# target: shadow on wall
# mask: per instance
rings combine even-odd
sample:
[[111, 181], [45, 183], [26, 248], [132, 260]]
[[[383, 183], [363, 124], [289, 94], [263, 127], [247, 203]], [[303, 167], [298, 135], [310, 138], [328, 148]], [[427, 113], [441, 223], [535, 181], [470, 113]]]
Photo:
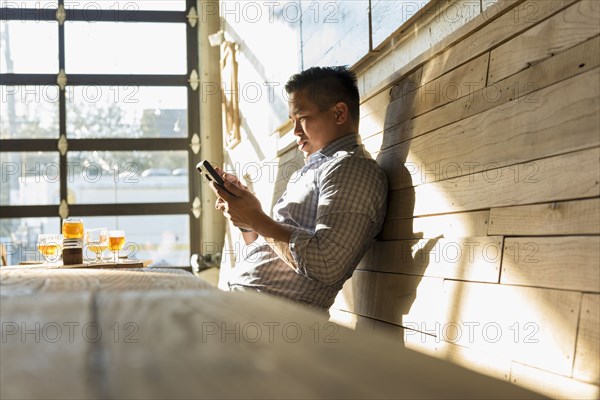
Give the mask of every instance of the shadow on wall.
[[[390, 176], [399, 177], [406, 183], [404, 190], [395, 192], [392, 203], [392, 188], [388, 193], [387, 213], [386, 223], [401, 224], [402, 240], [386, 242], [398, 248], [391, 251], [382, 251], [375, 245], [363, 258], [355, 274], [364, 274], [352, 280], [351, 301], [354, 306], [354, 313], [370, 317], [366, 318], [357, 317], [355, 330], [371, 330], [375, 328], [391, 331], [404, 343], [404, 329], [411, 329], [404, 323], [405, 316], [409, 314], [417, 296], [417, 290], [430, 263], [430, 256], [442, 235], [423, 241], [424, 232], [414, 232], [413, 217], [415, 202], [415, 191], [411, 173], [405, 165], [409, 152], [409, 142], [392, 146], [395, 153], [394, 165], [382, 167], [390, 182]], [[385, 143], [390, 143], [397, 139], [386, 137], [397, 135], [398, 123], [391, 120], [394, 113], [386, 112], [382, 145], [376, 159], [378, 163], [382, 165], [381, 152]], [[379, 243], [385, 240], [380, 233], [377, 239]], [[413, 253], [411, 249], [419, 243], [417, 251]], [[402, 209], [397, 209], [399, 204], [403, 204]], [[394, 215], [394, 220], [390, 220], [390, 215]], [[380, 275], [374, 280], [373, 275]], [[403, 279], [395, 279], [401, 275]]]

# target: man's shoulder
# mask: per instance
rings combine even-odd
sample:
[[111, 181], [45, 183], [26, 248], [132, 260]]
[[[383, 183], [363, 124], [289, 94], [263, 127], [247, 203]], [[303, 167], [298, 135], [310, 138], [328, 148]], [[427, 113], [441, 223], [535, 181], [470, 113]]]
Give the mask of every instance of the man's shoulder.
[[355, 178], [372, 179], [385, 182], [386, 178], [384, 172], [376, 161], [365, 153], [360, 145], [356, 151], [343, 150], [336, 152], [334, 156], [319, 167], [321, 176], [350, 176]]

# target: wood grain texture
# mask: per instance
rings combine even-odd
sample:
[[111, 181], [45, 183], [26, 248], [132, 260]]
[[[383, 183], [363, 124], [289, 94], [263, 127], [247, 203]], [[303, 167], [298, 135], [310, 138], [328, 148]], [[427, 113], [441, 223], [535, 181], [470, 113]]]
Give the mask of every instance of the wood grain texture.
[[361, 137], [366, 138], [381, 132], [391, 130], [398, 124], [387, 118], [388, 108], [390, 103], [414, 91], [421, 86], [421, 67], [396, 84], [389, 91], [385, 91], [367, 101], [361, 105], [361, 110], [360, 133]]
[[361, 117], [359, 125], [359, 134], [364, 139], [369, 137], [375, 134], [383, 132], [383, 129], [385, 117], [385, 111], [389, 102], [389, 92], [385, 91], [372, 99], [367, 103], [363, 103], [361, 106]]
[[594, 69], [600, 65], [600, 38], [596, 37], [572, 48], [559, 53], [507, 78], [486, 87], [471, 94], [425, 114], [412, 120], [413, 128], [410, 137], [415, 137], [460, 120], [485, 111], [516, 99], [520, 99], [518, 103], [538, 101], [540, 97], [533, 93], [546, 87], [581, 73]]
[[498, 2], [496, 6], [488, 7], [481, 16], [482, 21], [491, 21], [456, 43], [424, 65], [423, 74], [423, 81], [428, 82], [488, 51], [496, 47], [500, 44], [516, 36], [552, 15], [577, 1], [578, 0], [530, 0], [516, 4], [512, 2], [505, 5], [505, 2]]
[[[343, 328], [336, 328], [322, 316], [296, 305], [255, 293], [226, 293], [217, 291], [209, 295], [181, 291], [176, 297], [157, 292], [142, 296], [138, 293], [124, 293], [121, 297], [99, 296], [100, 321], [133, 321], [139, 328], [135, 335], [136, 343], [109, 340], [101, 342], [112, 362], [104, 366], [110, 373], [107, 381], [109, 395], [123, 397], [166, 398], [227, 398], [410, 398], [423, 393], [428, 397], [445, 397], [451, 382], [462, 381], [461, 376], [453, 372], [457, 368], [404, 349], [388, 337], [378, 336], [376, 349], [366, 333], [358, 335]], [[479, 383], [474, 374], [461, 370], [465, 378], [474, 379], [464, 389], [466, 397], [481, 396]], [[485, 377], [485, 383], [493, 385], [496, 397], [499, 389], [513, 387]], [[431, 389], [431, 370], [439, 371], [443, 382]], [[344, 373], [339, 373], [343, 365]]]
[[[452, 33], [446, 37], [422, 35], [421, 32], [428, 30], [431, 24], [435, 24], [436, 20], [429, 15], [425, 15], [415, 23], [410, 31], [402, 32], [397, 36], [389, 37], [379, 54], [371, 53], [360, 61], [354, 68], [359, 74], [359, 90], [364, 99], [368, 99], [389, 88], [401, 79], [425, 63], [433, 59], [452, 46], [468, 38], [475, 32], [507, 12], [525, 0], [505, 0], [499, 3], [499, 7], [489, 7], [487, 12], [479, 15], [460, 26], [455, 27]], [[377, 85], [368, 87], [364, 86], [365, 76], [369, 74], [370, 67], [381, 60], [385, 63], [390, 56], [393, 61], [393, 73], [385, 77], [381, 77]], [[447, 71], [452, 69], [459, 65], [450, 65]], [[462, 2], [473, 6], [473, 2], [469, 1]], [[456, 4], [458, 2], [448, 2]]]
[[445, 238], [471, 237], [484, 236], [488, 235], [488, 229], [489, 211], [475, 211], [477, 212], [458, 213], [427, 217], [421, 217], [409, 219], [386, 219], [379, 237], [380, 240], [414, 239], [427, 238], [432, 238], [441, 236]]
[[0, 344], [0, 397], [7, 399], [57, 398], [74, 399], [91, 398], [100, 396], [93, 381], [93, 360], [90, 351], [91, 344], [97, 337], [99, 332], [94, 325], [91, 313], [92, 297], [90, 293], [46, 293], [43, 298], [32, 294], [13, 297], [3, 296], [0, 302], [0, 320], [2, 327], [2, 340]]
[[572, 371], [581, 293], [559, 290], [452, 281], [446, 280], [444, 284], [445, 312], [442, 333], [445, 340], [455, 344], [476, 348], [516, 361], [552, 372], [569, 376]]
[[[437, 180], [450, 179], [483, 171], [491, 166], [500, 167], [600, 145], [600, 121], [597, 117], [600, 100], [596, 88], [600, 86], [600, 68], [590, 71], [536, 92], [534, 98], [524, 102], [516, 100], [418, 137], [412, 140], [382, 151], [377, 159], [388, 177], [392, 190], [419, 185]], [[398, 168], [398, 164], [403, 162], [407, 168]], [[568, 141], [565, 137], [565, 132], [569, 132]]]
[[441, 337], [437, 337], [430, 335], [426, 335], [406, 330], [404, 334], [405, 342], [407, 348], [422, 352], [431, 356], [454, 363], [468, 369], [482, 373], [500, 380], [509, 380], [510, 374], [511, 361], [503, 357], [485, 352], [477, 349], [465, 347], [446, 342]]
[[489, 58], [489, 54], [484, 54], [464, 65], [432, 81], [425, 84], [413, 91], [391, 102], [388, 106], [385, 120], [387, 126], [393, 126], [401, 123], [410, 118], [423, 114], [436, 108], [470, 94], [484, 87], [486, 79]]
[[363, 270], [455, 279], [498, 283], [500, 273], [500, 262], [502, 254], [502, 237], [489, 237], [456, 238], [437, 238], [389, 241], [376, 242], [362, 260], [357, 268]]
[[[513, 205], [521, 205], [554, 201], [569, 200], [579, 198], [596, 197], [600, 194], [599, 177], [597, 166], [600, 159], [600, 148], [591, 149], [543, 159], [530, 163], [522, 164], [461, 178], [457, 181], [451, 180], [430, 183], [413, 188], [390, 192], [387, 218], [410, 218], [414, 216], [474, 210]], [[517, 171], [520, 171], [519, 179], [515, 179]]]
[[579, 200], [520, 206], [493, 208], [490, 211], [489, 235], [565, 235], [588, 234], [600, 234], [600, 198], [593, 199]]
[[576, 236], [568, 236], [564, 237], [522, 237], [505, 239], [502, 262], [501, 283], [581, 291], [586, 292], [600, 292], [600, 237]]
[[[600, 383], [600, 368], [598, 364], [600, 357], [600, 295], [594, 294], [583, 294], [580, 316], [580, 320], [577, 338], [577, 345], [573, 374], [573, 378], [595, 384]], [[596, 268], [598, 266], [596, 259]]]
[[440, 323], [442, 316], [442, 310], [439, 304], [444, 304], [443, 293], [443, 279], [438, 278], [424, 277], [356, 270], [351, 278], [344, 285], [343, 289], [337, 296], [333, 307], [342, 310], [402, 326], [411, 329], [421, 331]]
[[511, 363], [511, 383], [524, 388], [528, 388], [551, 398], [556, 399], [563, 399], [567, 400], [578, 399], [584, 400], [588, 399], [593, 400], [600, 398], [600, 386], [586, 383], [557, 374], [552, 373], [515, 362]]
[[582, 0], [575, 4], [524, 32], [491, 52], [488, 84], [496, 82], [502, 79], [554, 55], [556, 53], [574, 46], [600, 33], [600, 3], [595, 0]]
[[405, 329], [400, 326], [384, 322], [345, 311], [330, 308], [331, 321], [359, 332], [366, 331], [374, 331], [392, 336], [399, 342], [404, 343], [405, 347], [461, 366], [468, 369], [502, 380], [508, 381], [510, 377], [511, 360], [478, 350], [446, 342], [442, 339], [428, 334], [424, 334], [413, 330]]
[[113, 291], [136, 290], [140, 291], [174, 289], [209, 289], [210, 285], [188, 272], [175, 269], [162, 269], [156, 268], [134, 269], [129, 270], [121, 268], [117, 270], [99, 269], [53, 269], [49, 270], [14, 268], [3, 268], [0, 272], [0, 294], [3, 298], [10, 296], [27, 296], [40, 292], [64, 292], [87, 291]]
[[330, 318], [329, 320], [337, 324], [359, 332], [366, 331], [373, 331], [390, 335], [393, 335], [396, 340], [400, 337], [399, 343], [401, 341], [405, 329], [400, 326], [360, 315], [346, 311], [333, 308], [329, 309]]

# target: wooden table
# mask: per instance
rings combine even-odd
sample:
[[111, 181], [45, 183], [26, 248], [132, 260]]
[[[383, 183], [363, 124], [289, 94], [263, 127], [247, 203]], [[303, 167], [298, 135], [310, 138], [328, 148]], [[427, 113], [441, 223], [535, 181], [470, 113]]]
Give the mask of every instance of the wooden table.
[[147, 268], [132, 270], [58, 269], [6, 267], [0, 269], [0, 318], [2, 325], [2, 340], [0, 344], [0, 397], [4, 399], [70, 398], [85, 399], [274, 398], [461, 398], [540, 398], [539, 395], [404, 348], [393, 338], [373, 333], [357, 333], [330, 323], [324, 316], [306, 308], [265, 295], [249, 292], [221, 292], [186, 271]]

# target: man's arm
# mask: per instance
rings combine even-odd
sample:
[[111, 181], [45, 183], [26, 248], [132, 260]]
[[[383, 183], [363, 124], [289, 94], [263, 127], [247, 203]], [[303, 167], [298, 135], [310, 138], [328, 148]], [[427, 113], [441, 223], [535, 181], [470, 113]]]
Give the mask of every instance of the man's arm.
[[247, 244], [253, 242], [259, 235], [265, 238], [265, 240], [273, 249], [279, 257], [291, 267], [295, 269], [296, 265], [289, 249], [289, 243], [292, 232], [292, 229], [286, 225], [280, 224], [265, 214], [257, 198], [245, 188], [230, 182], [225, 174], [225, 187], [236, 196], [231, 196], [223, 189], [211, 182], [211, 187], [219, 197], [216, 208], [222, 211], [226, 217], [230, 219], [234, 226], [252, 230], [252, 232], [243, 233], [244, 240]]
[[387, 181], [384, 174], [374, 161], [369, 159], [348, 157], [331, 164], [319, 177], [319, 192], [316, 221], [314, 231], [294, 228], [290, 241], [290, 251], [297, 264], [297, 272], [307, 277], [326, 284], [332, 284], [340, 280], [358, 263], [381, 226], [385, 214], [387, 193]]

